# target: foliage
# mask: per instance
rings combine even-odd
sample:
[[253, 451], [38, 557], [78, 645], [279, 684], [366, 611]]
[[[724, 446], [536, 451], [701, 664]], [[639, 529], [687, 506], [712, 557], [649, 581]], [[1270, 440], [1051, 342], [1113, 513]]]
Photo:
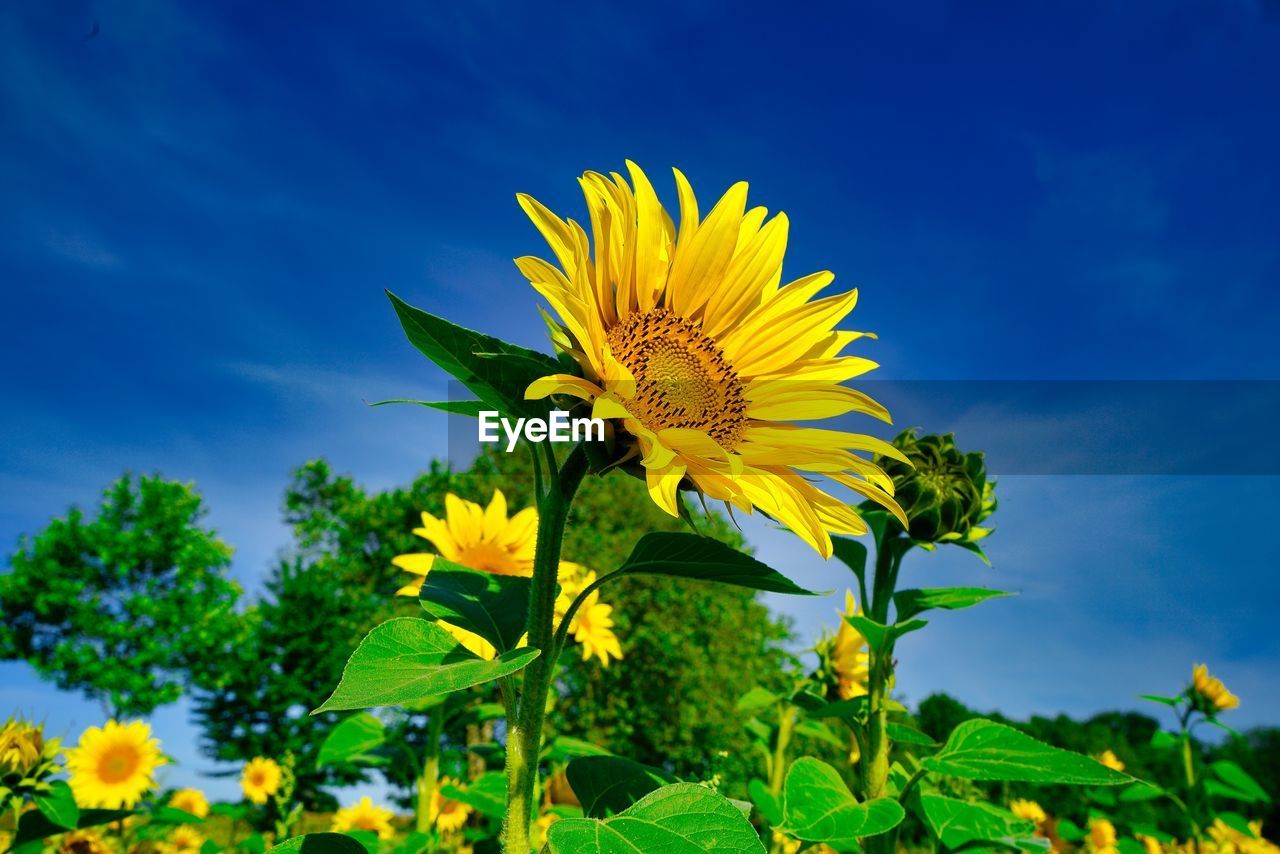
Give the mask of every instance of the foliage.
[[33, 537], [25, 537], [10, 561], [10, 572], [0, 577], [0, 608], [7, 616], [0, 628], [0, 656], [24, 659], [61, 689], [78, 690], [103, 704], [109, 715], [144, 715], [182, 695], [185, 672], [201, 665], [209, 651], [220, 649], [235, 632], [234, 607], [241, 589], [226, 576], [232, 550], [201, 524], [204, 511], [201, 498], [190, 485], [148, 476], [125, 475], [108, 487], [95, 516], [74, 507]]

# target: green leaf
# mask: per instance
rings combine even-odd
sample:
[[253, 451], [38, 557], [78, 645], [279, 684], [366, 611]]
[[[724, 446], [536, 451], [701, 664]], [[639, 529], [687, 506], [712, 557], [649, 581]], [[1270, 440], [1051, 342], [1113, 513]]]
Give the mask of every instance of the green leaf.
[[613, 755], [609, 750], [582, 739], [569, 736], [556, 736], [543, 749], [544, 758], [554, 761], [563, 761], [574, 758], [590, 756], [609, 756]]
[[1215, 817], [1231, 828], [1251, 839], [1256, 839], [1257, 835], [1246, 818], [1238, 813], [1229, 811], [1216, 812]]
[[1069, 842], [1080, 842], [1085, 838], [1086, 834], [1084, 830], [1078, 825], [1066, 818], [1059, 818], [1056, 822], [1055, 829], [1056, 833], [1063, 839]]
[[1031, 836], [1036, 828], [1032, 822], [1019, 819], [1010, 812], [986, 803], [969, 802], [939, 795], [921, 793], [918, 798], [918, 812], [945, 847], [953, 849], [974, 841], [1001, 841]]
[[970, 607], [991, 598], [1010, 596], [1015, 594], [1003, 591], [973, 587], [957, 587], [953, 588], [910, 589], [897, 591], [893, 596], [898, 621], [904, 620], [930, 609], [956, 610]]
[[729, 800], [705, 787], [690, 783], [676, 783], [650, 793], [621, 814], [605, 819], [562, 819], [550, 825], [547, 832], [547, 850], [552, 854], [633, 854], [637, 852], [663, 852], [667, 854], [695, 854], [699, 852], [723, 852], [727, 854], [763, 854], [765, 849], [756, 832], [740, 809]]
[[916, 729], [900, 723], [888, 722], [886, 729], [891, 740], [896, 743], [916, 745], [927, 747], [937, 747], [938, 745], [930, 736]]
[[1176, 698], [1159, 695], [1140, 695], [1139, 698], [1173, 707], [1175, 707], [1181, 702], [1181, 698]]
[[495, 818], [504, 818], [506, 811], [506, 778], [502, 772], [492, 771], [484, 774], [465, 786], [459, 786], [451, 784], [442, 786], [440, 791], [444, 796], [468, 805], [484, 815]]
[[551, 357], [457, 325], [409, 305], [388, 291], [388, 295], [409, 340], [418, 350], [466, 386], [486, 408], [497, 410], [504, 416], [543, 417], [550, 409], [550, 401], [525, 401], [523, 392], [531, 382], [544, 376], [562, 372], [560, 364]]
[[1163, 730], [1158, 730], [1153, 733], [1150, 744], [1153, 748], [1160, 749], [1169, 749], [1180, 745], [1180, 739], [1171, 733]]
[[859, 541], [845, 536], [832, 536], [833, 555], [840, 561], [848, 566], [863, 587], [866, 583], [866, 567], [868, 551], [865, 545]]
[[514, 650], [526, 630], [531, 578], [479, 572], [436, 557], [430, 571], [426, 576], [419, 595], [420, 604], [433, 620], [440, 620], [478, 635], [502, 652]]
[[922, 760], [922, 765], [928, 770], [952, 776], [978, 780], [1089, 785], [1115, 785], [1131, 782], [1134, 778], [1106, 767], [1092, 758], [1050, 746], [1008, 726], [987, 720], [975, 719], [960, 724], [953, 730], [941, 751]]
[[886, 649], [886, 644], [890, 644], [895, 641], [901, 636], [920, 629], [927, 625], [927, 621], [919, 619], [910, 619], [898, 622], [890, 626], [886, 626], [864, 615], [858, 614], [843, 618], [857, 630], [867, 641], [871, 648], [882, 651]]
[[1160, 798], [1167, 793], [1159, 787], [1140, 781], [1126, 787], [1119, 792], [1118, 801], [1122, 803], [1135, 803], [1148, 801]]
[[615, 574], [660, 575], [708, 581], [770, 592], [801, 595], [821, 595], [800, 587], [767, 565], [714, 539], [685, 532], [653, 532], [642, 537], [626, 560]]
[[365, 846], [352, 837], [341, 833], [323, 832], [289, 838], [269, 850], [275, 854], [368, 854]]
[[343, 720], [332, 730], [321, 745], [316, 761], [317, 768], [336, 763], [357, 762], [363, 759], [368, 752], [384, 744], [386, 740], [385, 726], [379, 719], [368, 713], [359, 713]]
[[753, 714], [762, 709], [770, 707], [780, 702], [780, 697], [761, 687], [757, 686], [750, 689], [739, 698], [735, 705], [735, 710], [742, 714]]
[[447, 631], [428, 620], [415, 618], [396, 618], [384, 622], [366, 635], [348, 661], [339, 684], [330, 697], [313, 714], [335, 710], [360, 709], [389, 705], [450, 693], [518, 672], [539, 655], [538, 649], [519, 649], [506, 653], [491, 661], [484, 660], [459, 645]]
[[453, 401], [425, 401], [409, 399], [388, 399], [367, 404], [371, 406], [381, 406], [393, 404], [413, 404], [435, 409], [453, 414], [457, 414], [472, 417], [477, 417], [481, 411], [492, 408], [481, 402], [473, 400]]
[[1236, 763], [1226, 760], [1213, 761], [1209, 766], [1209, 771], [1220, 781], [1243, 796], [1233, 796], [1238, 800], [1243, 800], [1250, 803], [1259, 802], [1270, 802], [1270, 797], [1260, 785]]
[[841, 749], [849, 749], [849, 743], [848, 738], [841, 738], [832, 730], [819, 720], [805, 719], [798, 722], [792, 730], [795, 734], [819, 740]]
[[[53, 822], [40, 809], [27, 811], [21, 815], [16, 832], [10, 842], [13, 849], [17, 849], [28, 843], [66, 832], [68, 828]], [[93, 827], [125, 819], [136, 814], [130, 810], [102, 809], [87, 808], [80, 810], [75, 829], [81, 829]]]
[[857, 803], [835, 768], [812, 757], [802, 757], [793, 763], [787, 773], [784, 784], [782, 830], [806, 842], [824, 842], [842, 845], [861, 837], [872, 836], [888, 831], [901, 822], [905, 814], [897, 800], [890, 798], [878, 798], [868, 803]]
[[589, 818], [604, 818], [624, 811], [650, 792], [678, 781], [663, 771], [618, 756], [589, 756], [576, 759], [568, 764], [566, 774], [569, 784], [581, 804], [585, 816]]
[[170, 825], [197, 824], [205, 822], [206, 820], [180, 809], [166, 805], [152, 810], [148, 817], [149, 824], [158, 825]]
[[34, 794], [33, 799], [40, 812], [52, 823], [62, 828], [75, 829], [80, 818], [80, 810], [68, 783], [62, 780], [56, 780], [51, 783], [48, 791]]
[[754, 777], [748, 784], [748, 793], [752, 802], [760, 813], [767, 820], [770, 825], [779, 825], [782, 820], [782, 805], [781, 798], [773, 794], [763, 780]]

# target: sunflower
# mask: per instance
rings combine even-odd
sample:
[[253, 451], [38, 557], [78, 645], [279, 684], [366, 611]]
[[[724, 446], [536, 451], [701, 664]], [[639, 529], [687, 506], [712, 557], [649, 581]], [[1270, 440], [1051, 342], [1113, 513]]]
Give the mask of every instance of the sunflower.
[[[446, 497], [446, 517], [443, 521], [426, 512], [421, 513], [422, 527], [414, 529], [414, 533], [432, 543], [439, 555], [449, 561], [476, 570], [503, 575], [532, 576], [538, 513], [531, 506], [508, 518], [506, 498], [500, 490], [496, 490], [487, 508], [449, 493]], [[417, 596], [436, 555], [428, 553], [402, 554], [392, 559], [394, 565], [419, 577], [397, 590], [398, 595]]]
[[44, 756], [45, 745], [43, 734], [43, 725], [34, 725], [18, 718], [11, 718], [0, 725], [0, 775], [15, 773], [24, 774], [36, 766]]
[[783, 213], [766, 223], [764, 208], [746, 209], [747, 184], [739, 182], [729, 189], [703, 221], [688, 180], [675, 170], [680, 207], [678, 230], [639, 166], [627, 161], [633, 187], [620, 175], [588, 172], [581, 178], [594, 238], [594, 258], [586, 231], [573, 220], [564, 221], [526, 194], [518, 201], [548, 242], [562, 269], [531, 255], [517, 259], [517, 267], [560, 316], [548, 321], [554, 346], [577, 361], [583, 375], [553, 374], [534, 381], [524, 392], [529, 400], [563, 393], [592, 403], [594, 417], [616, 420], [622, 461], [640, 461], [652, 499], [670, 515], [678, 515], [677, 489], [682, 485], [747, 512], [757, 507], [785, 524], [827, 558], [831, 552], [830, 533], [862, 534], [867, 526], [853, 509], [813, 484], [819, 474], [876, 502], [908, 522], [892, 498], [893, 482], [881, 469], [853, 452], [875, 452], [906, 461], [899, 449], [874, 437], [792, 424], [855, 412], [890, 421], [886, 409], [867, 395], [839, 384], [877, 366], [869, 360], [840, 353], [846, 345], [868, 333], [835, 330], [855, 305], [858, 291], [812, 300], [835, 279], [829, 271], [813, 274], [779, 287], [789, 221]]
[[1033, 800], [1021, 799], [1015, 799], [1009, 803], [1009, 811], [1016, 817], [1024, 821], [1029, 821], [1038, 826], [1047, 821], [1047, 815], [1041, 806]]
[[1123, 772], [1126, 766], [1110, 749], [1106, 749], [1102, 754], [1097, 757], [1097, 761], [1103, 765], [1111, 769], [1119, 772]]
[[[536, 508], [526, 508], [509, 517], [506, 499], [501, 490], [496, 490], [487, 508], [452, 494], [446, 495], [446, 519], [440, 520], [428, 513], [422, 513], [423, 527], [414, 529], [414, 533], [430, 541], [441, 557], [470, 569], [502, 575], [531, 576], [538, 521]], [[606, 667], [611, 658], [622, 658], [621, 647], [613, 631], [612, 606], [599, 601], [598, 593], [593, 591], [581, 605], [568, 631], [583, 648], [583, 661], [597, 656]], [[594, 572], [577, 564], [562, 560], [558, 572], [560, 591], [555, 604], [555, 621], [559, 625], [576, 595], [597, 579]], [[398, 590], [397, 595], [418, 597], [436, 556], [429, 552], [398, 555], [392, 562], [395, 566], [419, 576]], [[493, 645], [483, 637], [440, 620], [439, 624], [464, 647], [481, 658], [492, 660], [497, 653]]]
[[82, 734], [77, 747], [69, 750], [67, 766], [71, 776], [70, 781], [77, 803], [83, 807], [132, 808], [154, 784], [153, 771], [167, 760], [161, 755], [159, 742], [151, 737], [152, 731], [148, 724], [138, 721], [123, 724], [110, 719], [102, 728], [90, 727]]
[[1228, 710], [1237, 708], [1240, 702], [1238, 697], [1230, 692], [1221, 680], [1211, 676], [1205, 664], [1196, 664], [1193, 669], [1192, 693], [1205, 701], [1215, 710]]
[[[611, 659], [621, 659], [623, 655], [618, 639], [613, 631], [612, 606], [599, 601], [598, 591], [592, 591], [583, 601], [569, 625], [568, 632], [582, 647], [582, 658], [585, 662], [593, 657], [599, 658], [601, 665], [607, 667]], [[561, 590], [556, 600], [554, 618], [557, 626], [562, 622], [575, 598], [585, 589], [597, 580], [596, 573], [577, 564], [562, 562], [560, 568], [560, 578]]]
[[242, 770], [241, 783], [242, 789], [247, 799], [256, 804], [265, 804], [268, 798], [279, 791], [283, 777], [282, 769], [273, 759], [261, 757], [255, 757], [247, 763]]
[[169, 840], [171, 846], [179, 854], [196, 854], [200, 851], [206, 840], [204, 836], [192, 827], [185, 825], [176, 827]]
[[428, 814], [431, 821], [441, 833], [451, 833], [463, 827], [466, 823], [471, 813], [471, 807], [459, 801], [446, 797], [441, 790], [448, 785], [458, 785], [458, 781], [448, 777], [440, 778], [436, 788], [432, 794]]
[[1089, 824], [1089, 845], [1094, 854], [1118, 854], [1116, 829], [1108, 819], [1099, 817], [1091, 820]]
[[833, 686], [841, 701], [867, 695], [869, 675], [869, 652], [866, 640], [845, 618], [862, 614], [852, 593], [846, 590], [845, 606], [839, 625], [834, 635], [826, 631], [815, 647], [821, 663], [821, 672], [829, 686]]
[[338, 810], [334, 815], [331, 829], [335, 832], [344, 832], [353, 830], [373, 832], [382, 840], [393, 838], [395, 831], [390, 822], [394, 817], [393, 811], [385, 807], [375, 806], [369, 797], [365, 796], [353, 806]]
[[170, 806], [200, 818], [204, 818], [209, 815], [210, 807], [206, 797], [202, 791], [192, 788], [186, 788], [174, 792], [169, 801]]
[[97, 831], [90, 829], [79, 829], [63, 835], [57, 850], [61, 854], [108, 854], [109, 849], [104, 839]]

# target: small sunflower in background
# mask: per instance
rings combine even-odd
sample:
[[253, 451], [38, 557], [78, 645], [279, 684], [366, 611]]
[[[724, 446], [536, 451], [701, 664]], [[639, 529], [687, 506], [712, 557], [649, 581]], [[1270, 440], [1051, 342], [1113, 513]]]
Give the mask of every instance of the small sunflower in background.
[[1118, 854], [1116, 828], [1108, 819], [1099, 817], [1092, 819], [1089, 823], [1088, 845], [1093, 854]]
[[446, 786], [459, 786], [458, 780], [444, 776], [439, 781], [436, 788], [432, 793], [428, 815], [434, 826], [443, 834], [451, 833], [461, 829], [466, 823], [472, 811], [470, 806], [446, 796], [441, 791]]
[[379, 839], [385, 840], [394, 837], [395, 831], [391, 823], [394, 816], [393, 810], [385, 807], [374, 805], [369, 797], [365, 796], [352, 806], [337, 811], [334, 815], [332, 826], [333, 832], [364, 831], [375, 833]]
[[1207, 666], [1203, 664], [1196, 664], [1193, 668], [1193, 679], [1188, 695], [1192, 703], [1207, 714], [1213, 714], [1219, 711], [1236, 709], [1240, 703], [1239, 698], [1228, 690], [1221, 680], [1210, 675]]
[[1038, 828], [1047, 820], [1047, 815], [1042, 807], [1035, 801], [1027, 799], [1015, 799], [1009, 803], [1009, 811], [1020, 820], [1033, 822]]
[[140, 721], [125, 723], [109, 720], [102, 728], [90, 727], [82, 734], [77, 746], [67, 751], [70, 781], [77, 803], [82, 806], [109, 808], [132, 808], [155, 784], [153, 774], [156, 768], [166, 762], [148, 724]]
[[110, 850], [105, 840], [98, 831], [91, 829], [79, 829], [63, 835], [60, 840], [56, 851], [60, 854], [107, 854]]
[[889, 422], [888, 412], [868, 395], [840, 384], [877, 366], [868, 359], [842, 354], [846, 345], [869, 334], [836, 329], [857, 303], [857, 291], [816, 299], [835, 277], [824, 271], [781, 285], [789, 222], [783, 213], [766, 222], [765, 208], [747, 208], [747, 184], [735, 183], [703, 219], [689, 181], [675, 169], [680, 219], [677, 227], [642, 170], [628, 160], [629, 177], [586, 172], [579, 181], [586, 199], [592, 237], [576, 222], [560, 218], [526, 194], [518, 202], [547, 241], [560, 267], [532, 255], [516, 259], [517, 267], [559, 316], [548, 321], [554, 348], [576, 361], [582, 375], [553, 374], [534, 381], [524, 393], [529, 400], [567, 394], [591, 404], [593, 416], [613, 422], [615, 461], [642, 472], [654, 503], [672, 516], [680, 515], [676, 490], [685, 487], [750, 514], [757, 507], [785, 525], [826, 558], [832, 554], [831, 534], [865, 534], [867, 526], [851, 506], [814, 485], [823, 477], [885, 507], [907, 523], [894, 499], [892, 478], [857, 452], [874, 452], [906, 461], [898, 449], [872, 436], [796, 425], [855, 412]]
[[243, 767], [241, 778], [241, 786], [246, 798], [256, 805], [265, 804], [269, 798], [279, 791], [283, 778], [283, 773], [280, 765], [270, 758], [254, 757]]
[[181, 825], [174, 829], [168, 841], [171, 850], [176, 854], [198, 854], [206, 840], [205, 836], [192, 827], [185, 825]]
[[[413, 531], [433, 545], [438, 553], [416, 553], [400, 555], [392, 560], [393, 565], [417, 576], [398, 590], [396, 595], [418, 597], [437, 556], [473, 570], [495, 574], [528, 577], [532, 575], [538, 516], [535, 508], [525, 508], [508, 517], [508, 505], [502, 490], [496, 490], [487, 507], [449, 493], [445, 498], [446, 512], [444, 520], [423, 511], [423, 526]], [[612, 606], [600, 601], [598, 593], [593, 591], [582, 603], [570, 624], [569, 633], [582, 647], [584, 661], [596, 657], [607, 667], [610, 660], [623, 657], [621, 647], [613, 631]], [[576, 595], [596, 580], [595, 572], [577, 564], [562, 560], [557, 574], [561, 589], [555, 604], [555, 619], [559, 624]], [[439, 625], [451, 634], [462, 646], [481, 658], [492, 660], [498, 654], [489, 640], [440, 620]]]
[[1097, 757], [1097, 761], [1103, 765], [1111, 769], [1119, 772], [1123, 772], [1126, 766], [1124, 762], [1120, 760], [1112, 750], [1108, 749]]
[[834, 635], [826, 632], [815, 647], [820, 663], [821, 674], [829, 684], [834, 686], [838, 699], [847, 700], [867, 694], [869, 677], [869, 652], [866, 640], [845, 618], [863, 614], [851, 591], [846, 591], [845, 604], [837, 630]]
[[210, 806], [204, 793], [197, 789], [191, 788], [185, 788], [174, 792], [168, 802], [170, 806], [200, 818], [206, 818], [210, 812]]

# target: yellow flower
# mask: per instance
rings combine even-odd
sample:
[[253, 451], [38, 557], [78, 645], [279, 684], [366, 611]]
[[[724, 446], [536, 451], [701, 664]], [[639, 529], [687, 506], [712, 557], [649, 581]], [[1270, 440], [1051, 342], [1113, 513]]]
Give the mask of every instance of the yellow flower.
[[547, 832], [549, 828], [553, 823], [561, 818], [558, 814], [550, 812], [545, 812], [536, 819], [533, 830], [533, 840], [535, 850], [541, 850], [546, 845], [547, 839]]
[[1238, 697], [1231, 693], [1219, 679], [1210, 676], [1206, 664], [1196, 664], [1193, 669], [1193, 682], [1192, 687], [1195, 693], [1202, 697], [1210, 703], [1218, 710], [1228, 710], [1237, 708], [1240, 702]]
[[174, 830], [169, 841], [175, 851], [179, 854], [198, 854], [205, 841], [205, 837], [191, 826], [181, 825]]
[[393, 811], [385, 807], [375, 806], [369, 797], [365, 796], [353, 806], [339, 810], [335, 813], [331, 829], [336, 832], [342, 832], [354, 830], [374, 832], [380, 840], [391, 839], [396, 832], [390, 822], [394, 817]]
[[531, 400], [564, 393], [592, 403], [594, 417], [615, 420], [622, 461], [641, 464], [654, 503], [673, 516], [678, 515], [677, 490], [682, 484], [749, 513], [756, 507], [785, 524], [826, 558], [831, 554], [830, 533], [862, 534], [867, 526], [851, 507], [813, 485], [822, 476], [888, 508], [907, 526], [907, 519], [892, 498], [893, 482], [881, 469], [854, 452], [875, 452], [906, 461], [897, 447], [868, 436], [792, 424], [857, 412], [890, 421], [887, 411], [871, 397], [839, 384], [876, 367], [870, 360], [841, 354], [846, 345], [866, 334], [835, 329], [856, 303], [857, 291], [810, 301], [835, 278], [828, 272], [815, 273], [779, 288], [789, 222], [783, 213], [766, 223], [764, 208], [746, 209], [747, 184], [735, 183], [702, 221], [693, 191], [682, 173], [674, 171], [681, 209], [678, 229], [643, 172], [628, 160], [631, 185], [621, 176], [587, 172], [582, 179], [594, 240], [576, 222], [562, 220], [532, 198], [519, 194], [519, 203], [548, 242], [562, 269], [534, 256], [517, 259], [517, 267], [559, 315], [559, 323], [548, 318], [553, 344], [577, 362], [584, 376], [553, 374], [532, 382], [524, 394]]
[[68, 751], [68, 769], [71, 775], [69, 781], [79, 805], [88, 807], [131, 808], [154, 786], [153, 771], [167, 760], [161, 755], [159, 742], [151, 737], [152, 731], [148, 724], [138, 721], [123, 724], [110, 719], [102, 728], [90, 727], [82, 734], [77, 747]]
[[1125, 769], [1125, 763], [1118, 758], [1111, 749], [1107, 749], [1102, 754], [1097, 757], [1097, 761], [1109, 768], [1122, 773]]
[[21, 719], [11, 718], [0, 727], [0, 774], [17, 773], [24, 774], [33, 769], [42, 760], [45, 747], [43, 735], [43, 725], [32, 725]]
[[1247, 824], [1253, 833], [1253, 838], [1226, 824], [1220, 819], [1215, 818], [1214, 822], [1208, 829], [1208, 833], [1216, 847], [1216, 854], [1280, 854], [1280, 846], [1262, 837], [1262, 821], [1252, 821]]
[[1116, 829], [1110, 821], [1104, 818], [1095, 818], [1089, 822], [1089, 843], [1095, 854], [1115, 854], [1118, 850], [1116, 846], [1117, 838]]
[[201, 818], [207, 817], [210, 811], [210, 807], [205, 795], [199, 790], [191, 788], [186, 788], [174, 792], [169, 801], [170, 806]]
[[[496, 489], [487, 509], [450, 493], [446, 497], [446, 520], [439, 520], [427, 513], [422, 513], [423, 527], [413, 531], [430, 541], [445, 559], [474, 570], [504, 575], [531, 576], [538, 518], [535, 508], [527, 508], [508, 518], [505, 495]], [[612, 606], [600, 602], [594, 590], [582, 603], [568, 631], [582, 647], [584, 661], [597, 656], [606, 667], [611, 658], [622, 658], [620, 645], [613, 631]], [[595, 573], [577, 564], [562, 560], [559, 567], [560, 593], [555, 604], [555, 618], [558, 626], [575, 597], [597, 578]], [[397, 591], [398, 595], [417, 597], [437, 555], [427, 553], [400, 555], [392, 560], [395, 565], [419, 577]], [[493, 660], [497, 650], [485, 638], [440, 620], [439, 625], [451, 634], [461, 645], [481, 658]]]
[[1159, 841], [1153, 837], [1137, 833], [1136, 838], [1144, 847], [1145, 854], [1162, 854], [1162, 849]]
[[108, 854], [109, 849], [104, 839], [97, 831], [90, 829], [81, 829], [62, 835], [58, 850], [60, 854]]
[[444, 786], [449, 785], [459, 786], [459, 782], [449, 777], [445, 777], [440, 779], [436, 788], [432, 795], [428, 812], [428, 818], [441, 833], [451, 833], [463, 827], [466, 823], [471, 812], [471, 807], [461, 802], [444, 796], [441, 791]]
[[772, 832], [772, 845], [771, 850], [775, 850], [781, 854], [796, 854], [800, 849], [802, 843], [798, 840], [785, 834], [781, 831], [775, 829]]
[[[487, 508], [452, 494], [446, 495], [446, 519], [442, 520], [426, 512], [421, 515], [422, 527], [414, 529], [414, 533], [431, 542], [439, 555], [447, 560], [474, 570], [503, 575], [532, 576], [538, 514], [534, 508], [527, 508], [508, 518], [505, 496], [500, 490], [496, 490]], [[417, 576], [397, 591], [398, 595], [418, 596], [427, 573], [433, 564], [436, 555], [428, 553], [402, 554], [392, 560], [394, 565]]]
[[263, 804], [280, 789], [283, 776], [281, 767], [271, 758], [255, 757], [247, 763], [242, 770], [241, 783], [242, 789], [247, 799], [256, 804]]
[[1009, 810], [1019, 819], [1032, 822], [1038, 826], [1047, 820], [1047, 816], [1044, 810], [1037, 802], [1027, 799], [1015, 799], [1009, 805]]
[[[584, 661], [597, 657], [603, 666], [608, 666], [611, 659], [621, 659], [623, 655], [618, 639], [613, 631], [612, 606], [600, 602], [598, 591], [592, 591], [583, 601], [569, 625], [569, 633], [582, 647], [582, 657]], [[575, 598], [597, 580], [596, 573], [577, 564], [562, 562], [560, 566], [560, 592], [555, 603], [554, 619], [557, 626], [562, 622]]]
[[836, 674], [839, 696], [843, 700], [866, 695], [869, 676], [869, 654], [866, 639], [843, 617], [860, 615], [862, 612], [851, 592], [846, 591], [845, 609], [834, 637], [830, 655], [830, 662]]

